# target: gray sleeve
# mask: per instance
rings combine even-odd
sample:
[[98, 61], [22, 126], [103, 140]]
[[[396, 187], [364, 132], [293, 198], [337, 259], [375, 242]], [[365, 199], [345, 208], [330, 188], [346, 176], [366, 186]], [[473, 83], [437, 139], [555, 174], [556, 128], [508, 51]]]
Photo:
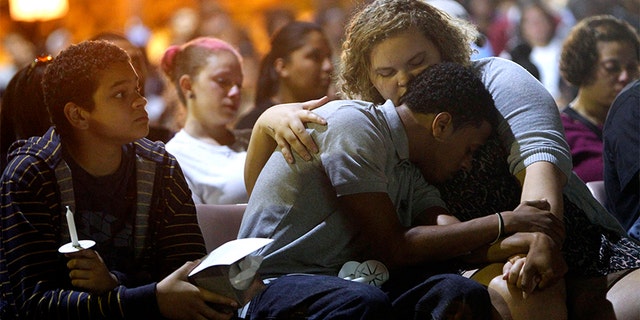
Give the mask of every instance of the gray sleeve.
[[316, 137], [324, 140], [319, 143], [324, 147], [321, 157], [324, 168], [338, 196], [349, 194], [371, 192], [387, 192], [387, 178], [385, 170], [385, 166], [387, 159], [385, 151], [392, 149], [379, 124], [374, 119], [366, 116], [361, 110], [354, 108], [342, 108], [327, 118], [328, 127], [326, 131]]
[[418, 169], [407, 159], [402, 161], [397, 158], [397, 151], [387, 125], [381, 118], [377, 118], [363, 112], [359, 109], [350, 108], [341, 110], [341, 117], [331, 117], [327, 119], [329, 128], [326, 133], [322, 135], [323, 142], [322, 162], [335, 190], [338, 196], [360, 193], [377, 192], [387, 193], [396, 205], [399, 219], [403, 225], [410, 226], [414, 218], [423, 213], [427, 208], [436, 206], [446, 208], [438, 190], [433, 186], [428, 184]]
[[509, 153], [508, 159], [510, 171], [514, 175], [533, 163], [540, 161], [547, 161], [556, 165], [567, 177], [571, 175], [572, 165], [569, 147], [564, 136], [564, 131], [557, 106], [552, 97], [539, 81], [532, 76], [524, 69], [513, 62], [502, 58], [488, 58], [475, 61], [474, 65], [481, 73], [482, 81], [493, 96], [497, 108], [501, 116], [498, 132]]

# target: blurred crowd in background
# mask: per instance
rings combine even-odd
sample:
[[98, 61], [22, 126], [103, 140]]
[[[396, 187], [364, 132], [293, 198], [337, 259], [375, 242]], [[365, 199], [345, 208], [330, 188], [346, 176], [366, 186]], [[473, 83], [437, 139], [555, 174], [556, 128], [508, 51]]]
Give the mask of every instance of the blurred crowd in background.
[[[244, 73], [241, 114], [252, 110], [260, 61], [269, 48], [269, 38], [280, 27], [293, 20], [314, 21], [322, 27], [331, 45], [333, 59], [337, 67], [345, 25], [352, 11], [368, 1], [314, 0], [296, 1], [261, 0], [257, 1], [220, 0], [166, 1], [115, 1], [101, 2], [70, 0], [68, 13], [64, 17], [50, 21], [13, 21], [9, 15], [9, 2], [0, 1], [0, 94], [17, 70], [31, 63], [36, 56], [44, 54], [54, 55], [69, 44], [111, 33], [124, 35], [133, 47], [127, 50], [134, 59], [142, 62], [147, 72], [144, 91], [149, 102], [147, 106], [152, 126], [175, 132], [181, 127], [182, 117], [175, 95], [168, 92], [166, 83], [158, 69], [161, 55], [169, 45], [184, 43], [199, 36], [210, 36], [222, 39], [234, 45], [243, 57]], [[541, 1], [515, 0], [426, 0], [460, 18], [467, 19], [475, 24], [483, 36], [476, 41], [476, 59], [488, 56], [499, 56], [513, 60], [522, 65], [541, 81], [557, 101], [559, 108], [563, 108], [575, 97], [576, 89], [564, 81], [560, 75], [558, 63], [563, 41], [572, 26], [585, 17], [600, 14], [610, 14], [626, 21], [640, 30], [640, 0], [545, 0]]]

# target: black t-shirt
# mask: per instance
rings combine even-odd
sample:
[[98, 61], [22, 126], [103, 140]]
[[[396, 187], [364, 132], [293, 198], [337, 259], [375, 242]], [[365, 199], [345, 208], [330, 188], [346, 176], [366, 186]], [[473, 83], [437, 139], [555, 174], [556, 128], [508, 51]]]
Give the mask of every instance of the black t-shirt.
[[109, 269], [128, 273], [134, 271], [133, 231], [136, 212], [136, 183], [135, 154], [131, 147], [124, 146], [121, 164], [115, 173], [107, 176], [95, 177], [91, 175], [83, 169], [66, 153], [65, 158], [71, 170], [72, 174], [76, 208], [74, 214], [79, 239], [90, 239], [95, 241], [96, 245], [93, 249], [98, 252]]

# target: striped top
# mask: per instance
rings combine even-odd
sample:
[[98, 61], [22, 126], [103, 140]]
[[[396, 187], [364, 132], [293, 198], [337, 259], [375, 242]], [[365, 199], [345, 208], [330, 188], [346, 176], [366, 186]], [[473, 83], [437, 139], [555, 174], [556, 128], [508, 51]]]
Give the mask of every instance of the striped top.
[[136, 153], [137, 205], [135, 224], [133, 259], [140, 268], [136, 274], [124, 274], [112, 269], [122, 284], [111, 291], [100, 295], [74, 290], [69, 279], [65, 256], [57, 252], [59, 246], [69, 241], [64, 206], [74, 204], [71, 171], [62, 157], [60, 137], [52, 127], [45, 135], [21, 141], [15, 145], [10, 155], [9, 163], [2, 176], [0, 198], [0, 319], [81, 319], [160, 318], [155, 295], [156, 283], [188, 261], [200, 258], [206, 253], [188, 186], [176, 159], [166, 152], [162, 143], [141, 139], [131, 144]]

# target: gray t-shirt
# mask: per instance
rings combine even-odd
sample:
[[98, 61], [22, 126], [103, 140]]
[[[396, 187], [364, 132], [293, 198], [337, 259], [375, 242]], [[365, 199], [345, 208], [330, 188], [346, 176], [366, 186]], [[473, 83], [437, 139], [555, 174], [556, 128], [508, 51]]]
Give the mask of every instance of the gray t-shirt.
[[500, 58], [492, 57], [471, 62], [480, 74], [481, 80], [492, 95], [497, 109], [501, 115], [501, 120], [497, 128], [500, 138], [509, 152], [508, 160], [510, 171], [514, 175], [534, 163], [541, 161], [547, 161], [557, 166], [568, 179], [567, 183], [563, 190], [566, 197], [584, 211], [591, 222], [605, 227], [622, 235], [626, 234], [624, 230], [614, 217], [605, 210], [594, 198], [584, 183], [572, 171], [572, 165], [569, 147], [564, 138], [564, 131], [556, 104], [551, 96], [538, 81], [525, 70], [512, 61]]
[[295, 164], [288, 164], [279, 151], [274, 152], [260, 174], [247, 207], [239, 233], [239, 238], [254, 237], [273, 238], [273, 242], [257, 253], [265, 257], [260, 270], [262, 276], [271, 277], [294, 273], [301, 273], [335, 275], [344, 263], [351, 260], [362, 261], [369, 259], [367, 252], [370, 243], [365, 239], [356, 237], [357, 229], [347, 220], [349, 212], [345, 212], [338, 207], [338, 196], [374, 192], [387, 193], [395, 206], [400, 223], [405, 226], [410, 226], [415, 218], [431, 206], [445, 207], [437, 189], [426, 182], [418, 169], [409, 162], [408, 140], [403, 126], [393, 104], [389, 102], [381, 106], [361, 101], [340, 100], [330, 103], [313, 111], [327, 120], [328, 126], [309, 125], [307, 129], [316, 142], [321, 152], [314, 157], [313, 161], [307, 161], [297, 158]]

